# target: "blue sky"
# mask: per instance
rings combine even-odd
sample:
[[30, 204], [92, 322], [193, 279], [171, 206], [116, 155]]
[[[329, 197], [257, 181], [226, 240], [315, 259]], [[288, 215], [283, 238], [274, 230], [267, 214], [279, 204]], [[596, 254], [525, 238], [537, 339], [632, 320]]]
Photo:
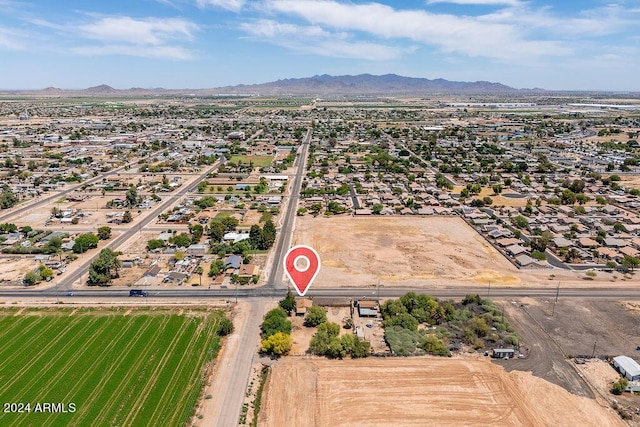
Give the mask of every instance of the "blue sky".
[[542, 87], [546, 89], [640, 91], [640, 0], [601, 1], [475, 0], [161, 0], [57, 1], [0, 0], [0, 89], [34, 89], [47, 87], [82, 88], [105, 83], [117, 88], [141, 87], [202, 88], [267, 82], [283, 78], [369, 73], [469, 81], [484, 80], [499, 82], [518, 88]]

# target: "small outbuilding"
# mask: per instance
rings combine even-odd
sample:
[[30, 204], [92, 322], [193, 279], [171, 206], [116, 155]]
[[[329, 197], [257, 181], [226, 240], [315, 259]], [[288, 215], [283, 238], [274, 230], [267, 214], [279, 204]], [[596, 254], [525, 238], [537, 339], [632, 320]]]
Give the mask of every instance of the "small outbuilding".
[[491, 357], [496, 358], [513, 358], [515, 355], [515, 350], [513, 349], [493, 349]]
[[613, 359], [613, 366], [627, 379], [631, 381], [640, 381], [640, 365], [633, 359], [629, 357], [625, 356], [618, 356]]

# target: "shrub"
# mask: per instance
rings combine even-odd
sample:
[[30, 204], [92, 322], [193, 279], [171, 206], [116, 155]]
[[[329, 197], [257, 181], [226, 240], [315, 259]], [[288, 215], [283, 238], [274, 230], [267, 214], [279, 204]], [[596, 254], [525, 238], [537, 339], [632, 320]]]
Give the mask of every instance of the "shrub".
[[616, 395], [620, 395], [625, 391], [627, 386], [628, 386], [628, 380], [620, 375], [620, 378], [614, 384], [612, 388], [611, 392]]
[[424, 338], [420, 344], [420, 348], [422, 348], [426, 353], [434, 355], [443, 356], [449, 356], [450, 354], [444, 343], [433, 334], [427, 334]]
[[326, 313], [322, 307], [317, 306], [310, 307], [304, 320], [304, 325], [308, 327], [314, 327], [318, 325], [327, 321]]

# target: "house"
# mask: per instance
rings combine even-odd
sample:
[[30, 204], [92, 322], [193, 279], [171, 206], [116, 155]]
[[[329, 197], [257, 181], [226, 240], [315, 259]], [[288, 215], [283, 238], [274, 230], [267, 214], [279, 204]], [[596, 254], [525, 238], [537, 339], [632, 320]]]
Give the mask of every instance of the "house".
[[363, 300], [365, 301], [359, 300], [360, 301], [355, 301], [354, 305], [356, 305], [358, 309], [358, 315], [361, 317], [377, 317], [378, 313], [377, 308], [377, 302], [375, 301]]
[[313, 304], [311, 299], [305, 298], [298, 298], [300, 299], [296, 299], [296, 316], [304, 316], [312, 305]]
[[613, 366], [626, 378], [631, 381], [640, 381], [640, 365], [636, 361], [629, 357], [625, 356], [618, 356], [613, 358]]
[[188, 275], [185, 273], [178, 272], [174, 271], [172, 271], [162, 280], [166, 283], [168, 282], [177, 283], [180, 285], [185, 281]]
[[517, 244], [506, 247], [505, 249], [507, 253], [513, 256], [517, 256], [523, 254], [527, 252], [527, 248]]
[[202, 244], [192, 244], [187, 248], [187, 252], [192, 255], [201, 256], [205, 255], [206, 254], [208, 249], [208, 245]]
[[225, 260], [225, 270], [227, 270], [227, 272], [233, 273], [233, 271], [239, 270], [239, 269], [242, 264], [242, 257], [238, 255], [229, 255]]
[[491, 357], [496, 358], [513, 358], [515, 355], [515, 350], [513, 349], [493, 349]]
[[246, 277], [251, 278], [259, 273], [258, 268], [255, 264], [249, 263], [247, 264], [241, 264], [238, 273], [237, 273], [239, 277]]
[[598, 242], [588, 237], [583, 237], [578, 240], [579, 245], [584, 248], [595, 248], [599, 246]]
[[157, 265], [152, 265], [143, 275], [143, 277], [156, 277], [159, 272], [161, 271], [161, 267]]

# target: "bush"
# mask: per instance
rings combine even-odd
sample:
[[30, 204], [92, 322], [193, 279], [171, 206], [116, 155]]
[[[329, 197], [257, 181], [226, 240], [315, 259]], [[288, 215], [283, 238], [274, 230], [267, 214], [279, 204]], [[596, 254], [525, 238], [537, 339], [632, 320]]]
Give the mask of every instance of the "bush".
[[282, 332], [277, 332], [262, 341], [261, 352], [278, 356], [284, 355], [288, 353], [291, 349], [292, 345], [292, 340], [290, 335]]
[[519, 337], [516, 335], [509, 335], [504, 338], [504, 340], [505, 344], [515, 346], [517, 347], [519, 344]]
[[422, 348], [426, 353], [434, 355], [443, 356], [449, 356], [450, 354], [444, 343], [433, 334], [430, 334], [425, 336], [423, 340], [420, 344], [420, 348]]
[[611, 392], [616, 395], [621, 395], [626, 389], [628, 385], [628, 380], [620, 375], [620, 378], [614, 384], [612, 388]]
[[422, 340], [422, 336], [416, 331], [405, 329], [399, 326], [385, 327], [385, 339], [393, 354], [399, 356], [407, 356], [415, 354], [419, 344]]
[[322, 307], [317, 306], [310, 307], [304, 320], [304, 325], [308, 327], [314, 327], [319, 325], [327, 321], [326, 313]]
[[262, 336], [265, 339], [274, 334], [280, 332], [287, 334], [291, 334], [292, 328], [292, 323], [288, 320], [286, 311], [279, 307], [269, 311], [265, 314], [263, 322], [261, 326]]
[[234, 329], [234, 327], [233, 322], [229, 319], [225, 317], [221, 320], [219, 328], [217, 332], [219, 336], [226, 336], [232, 333]]

